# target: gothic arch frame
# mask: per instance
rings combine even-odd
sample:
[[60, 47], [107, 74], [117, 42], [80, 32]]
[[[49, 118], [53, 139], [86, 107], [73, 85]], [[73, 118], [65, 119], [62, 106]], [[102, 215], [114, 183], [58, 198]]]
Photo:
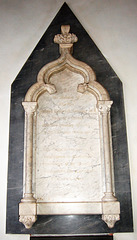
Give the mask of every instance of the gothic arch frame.
[[[108, 92], [96, 80], [96, 76], [94, 72], [91, 67], [86, 64], [75, 59], [72, 56], [73, 43], [77, 41], [77, 37], [73, 34], [69, 34], [70, 26], [66, 25], [61, 27], [62, 34], [55, 35], [54, 42], [59, 44], [61, 56], [57, 60], [45, 65], [40, 71], [37, 78], [37, 83], [33, 84], [29, 89], [26, 94], [24, 101], [22, 102], [25, 112], [25, 145], [24, 149], [25, 173], [25, 189], [24, 196], [19, 205], [19, 209], [20, 221], [24, 224], [26, 228], [30, 228], [37, 219], [38, 210], [38, 206], [37, 201], [34, 197], [32, 191], [32, 174], [33, 152], [33, 134], [34, 114], [37, 108], [37, 102], [40, 95], [46, 91], [50, 94], [56, 94], [56, 87], [50, 83], [50, 77], [66, 68], [83, 76], [84, 80], [84, 83], [78, 85], [77, 91], [81, 93], [88, 91], [93, 94], [96, 98], [97, 102], [97, 107], [99, 114], [99, 119], [101, 131], [101, 157], [104, 164], [105, 170], [104, 174], [105, 178], [105, 192], [101, 202], [99, 204], [99, 209], [96, 214], [102, 214], [102, 218], [107, 224], [109, 228], [113, 227], [116, 221], [120, 220], [120, 207], [119, 203], [114, 195], [113, 185], [113, 181], [112, 174], [113, 176], [112, 161], [112, 150], [111, 135], [110, 112], [111, 106], [113, 102], [110, 99]], [[89, 209], [87, 205], [87, 210], [86, 214], [93, 214], [90, 207]], [[80, 211], [74, 214], [85, 214]], [[95, 203], [89, 205], [93, 204], [92, 209], [93, 209]], [[71, 212], [66, 214], [72, 214]]]

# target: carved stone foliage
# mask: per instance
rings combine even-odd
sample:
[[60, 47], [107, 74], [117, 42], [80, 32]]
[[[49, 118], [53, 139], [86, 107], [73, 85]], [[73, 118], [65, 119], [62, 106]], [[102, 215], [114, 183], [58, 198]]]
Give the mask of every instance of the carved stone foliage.
[[[25, 112], [25, 153], [24, 157], [25, 175], [25, 185], [24, 196], [19, 205], [20, 222], [24, 224], [26, 228], [30, 228], [37, 219], [37, 214], [102, 214], [102, 218], [107, 224], [109, 228], [113, 227], [115, 223], [120, 217], [120, 205], [115, 196], [113, 185], [112, 149], [111, 138], [110, 110], [113, 102], [111, 101], [108, 92], [96, 80], [96, 76], [93, 70], [86, 64], [77, 60], [72, 57], [72, 51], [73, 43], [78, 40], [75, 34], [69, 33], [70, 29], [70, 25], [64, 26], [61, 27], [61, 34], [55, 35], [54, 42], [59, 44], [61, 54], [60, 58], [44, 66], [37, 75], [37, 83], [33, 84], [26, 94], [23, 104]], [[90, 182], [94, 186], [90, 186], [91, 194], [87, 195], [84, 192], [80, 200], [76, 194], [69, 196], [64, 203], [62, 198], [57, 201], [59, 195], [55, 196], [50, 199], [50, 195], [52, 187], [58, 184], [58, 188], [63, 184], [63, 179], [66, 174], [70, 174], [69, 178], [76, 181], [71, 181], [71, 188], [78, 180], [83, 187], [85, 183], [83, 180], [88, 176], [86, 183]], [[44, 166], [47, 155], [50, 171], [53, 170], [51, 175], [43, 175], [44, 171], [39, 172], [40, 166], [42, 161]], [[91, 141], [98, 143], [96, 153], [90, 143]], [[55, 172], [58, 177], [49, 190], [48, 187], [53, 180]], [[64, 179], [67, 183], [64, 188], [64, 199], [68, 192], [65, 192], [68, 185], [68, 179]], [[46, 146], [42, 145], [37, 146], [37, 142], [46, 142]], [[41, 178], [43, 182], [47, 180], [44, 184], [48, 183], [46, 188], [42, 187]], [[66, 80], [66, 82], [61, 75], [64, 70]], [[82, 164], [81, 158], [85, 158], [86, 164]], [[37, 158], [42, 147], [40, 156], [40, 162]], [[62, 153], [64, 150], [64, 156], [57, 155], [57, 153]], [[83, 195], [86, 195], [88, 199], [83, 199]], [[38, 171], [34, 171], [35, 164]], [[94, 126], [92, 130], [91, 120]], [[59, 161], [61, 157], [63, 157], [63, 161]], [[69, 166], [66, 171], [65, 165]], [[40, 137], [41, 132], [43, 134], [41, 139]], [[71, 156], [70, 161], [68, 161], [70, 154]], [[69, 77], [73, 80], [69, 82]], [[74, 194], [77, 187], [75, 185]], [[35, 183], [36, 188], [32, 187]], [[46, 117], [49, 112], [49, 118]], [[49, 138], [50, 144], [47, 143]], [[88, 141], [87, 145], [84, 141]], [[49, 176], [51, 180], [48, 182]], [[46, 200], [47, 196], [50, 200]], [[52, 203], [52, 199], [56, 199]], [[40, 181], [37, 183], [37, 178]], [[62, 187], [60, 193], [62, 194]], [[92, 136], [95, 134], [94, 139]], [[53, 151], [55, 156], [53, 157]]]
[[71, 33], [73, 34], [69, 33], [70, 29], [70, 26], [68, 25], [63, 25], [65, 26], [61, 26], [61, 32], [62, 34], [55, 35], [54, 42], [60, 44], [69, 44], [73, 43], [72, 44], [78, 41], [78, 39], [75, 34]]
[[20, 216], [19, 221], [23, 223], [26, 229], [27, 227], [27, 229], [31, 228], [34, 223], [35, 221], [36, 223], [37, 217], [35, 216]]
[[104, 215], [103, 213], [102, 218], [102, 220], [105, 221], [109, 228], [113, 228], [115, 224], [115, 222], [120, 220], [120, 218], [119, 214], [115, 215], [110, 214], [112, 215]]

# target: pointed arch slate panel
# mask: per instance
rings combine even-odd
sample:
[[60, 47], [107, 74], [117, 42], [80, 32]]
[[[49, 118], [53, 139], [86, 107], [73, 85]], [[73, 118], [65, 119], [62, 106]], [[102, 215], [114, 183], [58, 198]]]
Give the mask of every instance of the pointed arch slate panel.
[[[11, 108], [10, 129], [9, 152], [8, 188], [7, 201], [7, 233], [50, 234], [69, 234], [73, 235], [78, 234], [82, 234], [124, 232], [128, 232], [133, 231], [131, 199], [129, 170], [125, 120], [124, 113], [124, 109], [122, 85], [121, 81], [119, 79], [106, 60], [81, 25], [67, 5], [64, 4], [30, 56], [15, 80], [12, 85], [11, 94]], [[63, 215], [59, 216], [55, 215], [49, 216], [39, 216], [37, 221], [28, 231], [18, 220], [18, 205], [23, 194], [23, 166], [24, 132], [24, 111], [21, 105], [27, 91], [36, 81], [38, 73], [43, 66], [59, 57], [58, 46], [52, 42], [55, 35], [60, 32], [60, 26], [68, 24], [71, 26], [71, 31], [77, 34], [79, 40], [77, 44], [75, 44], [73, 56], [77, 59], [86, 63], [93, 68], [96, 74], [98, 82], [109, 92], [110, 97], [113, 101], [111, 114], [112, 136], [113, 153], [114, 163], [115, 190], [117, 198], [120, 202], [121, 212], [121, 219], [115, 224], [114, 228], [110, 229], [107, 226], [102, 220], [100, 215]]]

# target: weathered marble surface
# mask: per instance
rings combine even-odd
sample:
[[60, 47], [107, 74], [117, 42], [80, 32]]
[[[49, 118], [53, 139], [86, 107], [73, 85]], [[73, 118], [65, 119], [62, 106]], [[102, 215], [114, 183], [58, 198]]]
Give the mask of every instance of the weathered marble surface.
[[77, 85], [83, 82], [83, 77], [76, 73], [71, 72], [71, 71], [67, 69], [52, 76], [51, 81], [56, 87], [57, 93], [50, 95], [47, 92], [39, 97], [38, 104], [36, 126], [36, 197], [38, 202], [68, 202], [101, 201], [102, 193], [102, 188], [100, 150], [99, 126], [98, 113], [96, 109], [96, 100], [94, 96], [87, 92], [83, 94], [77, 92]]

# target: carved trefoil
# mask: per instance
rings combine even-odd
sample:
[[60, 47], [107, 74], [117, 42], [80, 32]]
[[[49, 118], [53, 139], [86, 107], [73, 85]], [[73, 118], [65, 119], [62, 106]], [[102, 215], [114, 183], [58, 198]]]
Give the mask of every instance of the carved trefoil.
[[59, 44], [60, 54], [60, 58], [44, 66], [38, 74], [37, 81], [28, 91], [22, 104], [25, 111], [25, 134], [24, 138], [25, 142], [24, 149], [24, 186], [24, 195], [19, 206], [19, 221], [23, 223], [26, 228], [30, 228], [37, 219], [37, 215], [64, 214], [102, 214], [102, 218], [111, 229], [120, 218], [120, 204], [115, 196], [114, 189], [113, 165], [110, 114], [112, 102], [107, 91], [96, 80], [96, 76], [91, 67], [84, 63], [77, 60], [72, 57], [73, 45], [78, 39], [75, 34], [69, 33], [70, 25], [61, 26], [61, 34], [55, 35], [54, 42]]

